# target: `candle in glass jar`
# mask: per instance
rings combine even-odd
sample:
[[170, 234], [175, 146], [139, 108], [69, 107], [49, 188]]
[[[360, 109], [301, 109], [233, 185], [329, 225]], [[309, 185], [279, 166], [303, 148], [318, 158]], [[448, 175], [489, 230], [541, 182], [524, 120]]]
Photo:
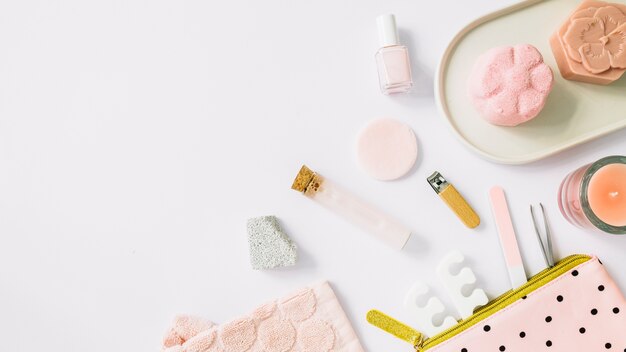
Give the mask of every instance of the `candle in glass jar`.
[[619, 227], [626, 226], [626, 164], [610, 164], [601, 168], [591, 177], [587, 191], [589, 204], [594, 213], [599, 219], [608, 224]]
[[626, 234], [626, 156], [609, 156], [575, 170], [564, 178], [559, 190], [559, 206], [562, 214], [570, 223], [585, 229], [595, 229], [612, 234]]

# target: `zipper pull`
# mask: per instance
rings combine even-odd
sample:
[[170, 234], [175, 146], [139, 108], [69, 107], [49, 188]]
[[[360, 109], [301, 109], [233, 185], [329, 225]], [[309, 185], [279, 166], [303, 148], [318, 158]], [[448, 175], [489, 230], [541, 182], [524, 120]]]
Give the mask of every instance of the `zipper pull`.
[[424, 338], [423, 334], [407, 325], [377, 310], [370, 310], [366, 316], [367, 321], [372, 325], [377, 327], [386, 332], [398, 338], [411, 344], [417, 352], [421, 352], [424, 342]]

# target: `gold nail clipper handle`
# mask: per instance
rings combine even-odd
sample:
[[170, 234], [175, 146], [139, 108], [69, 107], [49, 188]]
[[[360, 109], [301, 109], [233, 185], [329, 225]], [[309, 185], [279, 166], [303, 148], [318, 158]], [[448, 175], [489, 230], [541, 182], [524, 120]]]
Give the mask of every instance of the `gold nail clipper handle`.
[[480, 223], [480, 218], [459, 192], [456, 189], [453, 185], [449, 184], [445, 178], [438, 172], [434, 172], [428, 179], [429, 184], [446, 204], [460, 219], [468, 228], [476, 228]]

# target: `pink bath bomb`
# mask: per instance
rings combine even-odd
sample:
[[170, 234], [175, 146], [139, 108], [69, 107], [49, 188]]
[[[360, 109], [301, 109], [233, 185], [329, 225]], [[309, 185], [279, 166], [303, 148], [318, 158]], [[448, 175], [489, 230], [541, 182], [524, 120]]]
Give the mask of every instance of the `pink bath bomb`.
[[542, 55], [534, 46], [526, 44], [513, 47], [499, 47], [491, 49], [479, 57], [469, 78], [468, 87], [470, 99], [483, 118], [493, 124], [503, 126], [515, 126], [533, 119], [540, 113], [553, 86], [554, 79], [552, 71], [549, 66], [544, 63]]

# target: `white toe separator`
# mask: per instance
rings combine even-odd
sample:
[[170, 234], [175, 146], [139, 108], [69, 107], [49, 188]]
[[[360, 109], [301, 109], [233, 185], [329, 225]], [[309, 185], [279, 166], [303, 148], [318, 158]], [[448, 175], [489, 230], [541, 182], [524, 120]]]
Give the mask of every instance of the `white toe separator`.
[[[425, 284], [421, 282], [416, 282], [406, 294], [404, 302], [405, 309], [410, 313], [414, 320], [418, 329], [426, 335], [431, 337], [457, 324], [457, 322], [452, 316], [445, 316], [441, 325], [435, 325], [434, 320], [436, 315], [440, 315], [447, 310], [439, 298], [429, 295], [429, 287]], [[425, 306], [422, 307], [418, 306], [417, 301], [424, 296], [429, 297]]]
[[460, 251], [456, 250], [446, 255], [441, 261], [437, 268], [437, 272], [440, 279], [463, 320], [472, 315], [475, 309], [488, 303], [488, 298], [484, 290], [477, 288], [468, 296], [463, 295], [463, 287], [467, 285], [472, 285], [476, 283], [476, 278], [472, 270], [468, 267], [464, 266], [457, 275], [451, 274], [451, 266], [462, 263], [466, 260]]

